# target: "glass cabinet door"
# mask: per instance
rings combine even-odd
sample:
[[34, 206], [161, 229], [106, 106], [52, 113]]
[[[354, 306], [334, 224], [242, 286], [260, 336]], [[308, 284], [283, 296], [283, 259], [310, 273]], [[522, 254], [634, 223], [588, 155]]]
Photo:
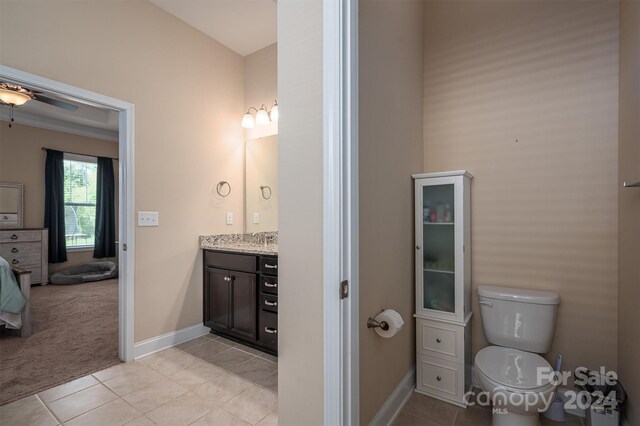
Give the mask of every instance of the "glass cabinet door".
[[423, 186], [423, 224], [422, 228], [423, 256], [423, 308], [433, 310], [450, 313], [455, 313], [455, 237], [454, 214], [454, 184]]

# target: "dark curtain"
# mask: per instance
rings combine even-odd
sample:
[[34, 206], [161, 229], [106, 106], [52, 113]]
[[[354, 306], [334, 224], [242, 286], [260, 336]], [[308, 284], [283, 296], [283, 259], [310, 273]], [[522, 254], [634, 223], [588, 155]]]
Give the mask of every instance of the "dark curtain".
[[48, 230], [49, 239], [48, 248], [49, 263], [59, 263], [67, 261], [65, 233], [64, 179], [64, 175], [63, 152], [54, 150], [47, 149], [45, 168], [45, 212], [44, 225]]
[[96, 210], [95, 233], [94, 258], [115, 257], [116, 253], [115, 240], [115, 189], [113, 163], [111, 158], [98, 157], [97, 178], [97, 189]]

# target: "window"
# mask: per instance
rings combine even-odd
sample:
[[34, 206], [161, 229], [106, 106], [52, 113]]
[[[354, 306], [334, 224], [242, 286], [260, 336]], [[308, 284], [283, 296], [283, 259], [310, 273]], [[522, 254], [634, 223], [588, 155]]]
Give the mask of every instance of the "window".
[[96, 202], [97, 180], [97, 160], [92, 157], [78, 156], [70, 154], [65, 154], [64, 165], [64, 190], [65, 212], [65, 235], [67, 248], [85, 248], [94, 247], [95, 235]]

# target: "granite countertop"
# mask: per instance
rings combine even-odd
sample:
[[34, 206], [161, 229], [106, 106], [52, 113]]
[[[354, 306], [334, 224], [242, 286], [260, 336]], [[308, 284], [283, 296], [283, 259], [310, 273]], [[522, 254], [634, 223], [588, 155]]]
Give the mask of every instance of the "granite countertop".
[[278, 243], [277, 232], [262, 232], [253, 234], [234, 234], [200, 235], [200, 245], [201, 249], [226, 251], [230, 252], [267, 255], [278, 255]]

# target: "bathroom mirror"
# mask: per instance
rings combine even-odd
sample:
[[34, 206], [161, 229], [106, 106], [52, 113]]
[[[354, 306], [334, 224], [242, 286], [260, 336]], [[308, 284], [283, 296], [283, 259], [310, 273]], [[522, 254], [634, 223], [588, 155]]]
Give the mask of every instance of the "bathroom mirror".
[[0, 183], [0, 228], [23, 228], [23, 185], [14, 183]]
[[246, 233], [263, 232], [272, 232], [277, 231], [278, 205], [278, 199], [277, 174], [278, 168], [277, 135], [247, 140], [245, 146], [245, 225]]

